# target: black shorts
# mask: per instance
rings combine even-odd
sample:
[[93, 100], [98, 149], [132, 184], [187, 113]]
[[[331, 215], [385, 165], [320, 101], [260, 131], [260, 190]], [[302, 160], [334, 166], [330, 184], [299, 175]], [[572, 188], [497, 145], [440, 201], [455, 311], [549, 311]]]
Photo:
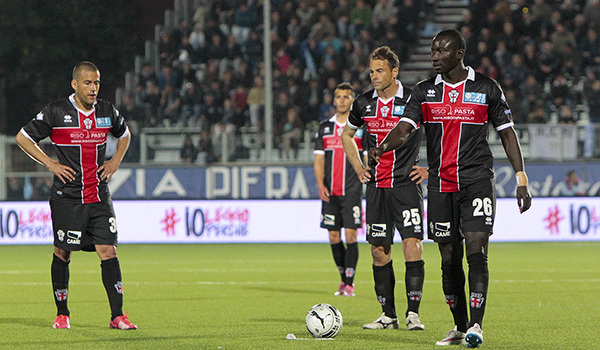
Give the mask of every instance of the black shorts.
[[402, 239], [411, 238], [423, 239], [423, 196], [421, 186], [411, 182], [399, 187], [387, 188], [377, 188], [373, 186], [367, 186], [366, 195], [366, 221], [367, 229], [366, 236], [369, 243], [375, 245], [392, 245], [396, 229], [398, 230]]
[[321, 227], [331, 231], [339, 231], [342, 227], [345, 228], [355, 229], [362, 226], [362, 214], [361, 191], [343, 196], [330, 196], [330, 201], [326, 202], [322, 201], [321, 222]]
[[89, 251], [95, 251], [95, 245], [117, 245], [117, 240], [118, 236], [114, 211], [111, 201], [85, 204], [56, 201], [51, 200], [50, 204], [54, 235], [54, 245], [59, 248], [69, 251], [76, 251], [80, 250]]
[[491, 235], [493, 232], [493, 226], [496, 210], [495, 181], [493, 178], [480, 181], [462, 188], [459, 192], [443, 193], [432, 191], [428, 191], [428, 219], [429, 225], [428, 238], [440, 243], [463, 240], [465, 232], [487, 232]]

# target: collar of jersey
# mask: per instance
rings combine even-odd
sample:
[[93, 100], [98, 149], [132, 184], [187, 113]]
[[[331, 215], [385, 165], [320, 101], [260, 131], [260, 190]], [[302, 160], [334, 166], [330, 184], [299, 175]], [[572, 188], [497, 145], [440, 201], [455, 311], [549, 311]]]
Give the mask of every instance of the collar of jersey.
[[436, 85], [442, 82], [451, 87], [455, 87], [461, 85], [464, 81], [469, 80], [475, 81], [475, 70], [474, 70], [469, 66], [467, 66], [468, 74], [466, 79], [455, 84], [451, 84], [443, 80], [441, 73], [436, 76], [435, 85]]
[[[398, 87], [398, 89], [395, 95], [395, 97], [403, 98], [403, 86], [400, 81], [396, 79], [396, 83]], [[377, 91], [378, 90], [373, 90], [373, 93], [372, 98], [374, 99], [379, 98]], [[393, 100], [393, 97], [392, 98]]]
[[80, 109], [77, 106], [74, 99], [75, 94], [74, 93], [69, 96], [69, 100], [75, 109], [84, 115], [87, 116], [91, 115], [94, 112], [97, 102], [98, 101], [94, 102], [93, 107], [94, 107], [91, 111], [87, 111], [87, 112]]

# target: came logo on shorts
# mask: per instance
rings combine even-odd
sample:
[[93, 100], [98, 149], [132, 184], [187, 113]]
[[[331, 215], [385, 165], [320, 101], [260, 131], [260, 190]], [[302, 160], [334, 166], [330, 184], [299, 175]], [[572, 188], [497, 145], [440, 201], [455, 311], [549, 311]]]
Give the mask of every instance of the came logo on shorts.
[[386, 237], [387, 233], [387, 225], [385, 224], [370, 224], [368, 225], [367, 226], [367, 234], [371, 236], [372, 237]]
[[451, 235], [450, 228], [450, 222], [430, 222], [430, 229], [434, 234], [434, 236], [439, 238], [444, 237], [448, 237]]
[[81, 244], [81, 238], [82, 232], [80, 231], [76, 231], [68, 230], [66, 235], [67, 237], [67, 243], [70, 244]]

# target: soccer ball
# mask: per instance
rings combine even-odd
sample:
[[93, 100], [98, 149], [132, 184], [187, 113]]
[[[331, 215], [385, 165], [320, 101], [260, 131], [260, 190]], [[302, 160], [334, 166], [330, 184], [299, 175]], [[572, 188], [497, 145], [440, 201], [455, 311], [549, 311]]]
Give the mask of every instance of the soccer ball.
[[342, 314], [333, 306], [326, 303], [321, 303], [313, 306], [308, 312], [306, 318], [306, 328], [313, 337], [318, 338], [333, 338], [339, 333], [343, 324]]

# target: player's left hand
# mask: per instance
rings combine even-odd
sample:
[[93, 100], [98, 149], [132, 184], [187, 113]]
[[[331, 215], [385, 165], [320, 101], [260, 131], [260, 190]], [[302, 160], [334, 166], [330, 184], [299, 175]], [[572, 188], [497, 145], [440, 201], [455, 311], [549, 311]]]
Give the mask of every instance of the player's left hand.
[[409, 175], [412, 181], [414, 181], [418, 184], [420, 184], [425, 180], [428, 178], [428, 168], [415, 165], [414, 165], [412, 169], [413, 169], [411, 173]]
[[109, 181], [114, 173], [116, 172], [119, 166], [119, 162], [118, 164], [114, 159], [110, 159], [112, 160], [105, 161], [103, 165], [98, 168], [98, 173], [101, 180]]
[[517, 201], [520, 212], [521, 213], [522, 213], [528, 210], [531, 206], [531, 204], [532, 198], [527, 186], [518, 186], [517, 189]]

